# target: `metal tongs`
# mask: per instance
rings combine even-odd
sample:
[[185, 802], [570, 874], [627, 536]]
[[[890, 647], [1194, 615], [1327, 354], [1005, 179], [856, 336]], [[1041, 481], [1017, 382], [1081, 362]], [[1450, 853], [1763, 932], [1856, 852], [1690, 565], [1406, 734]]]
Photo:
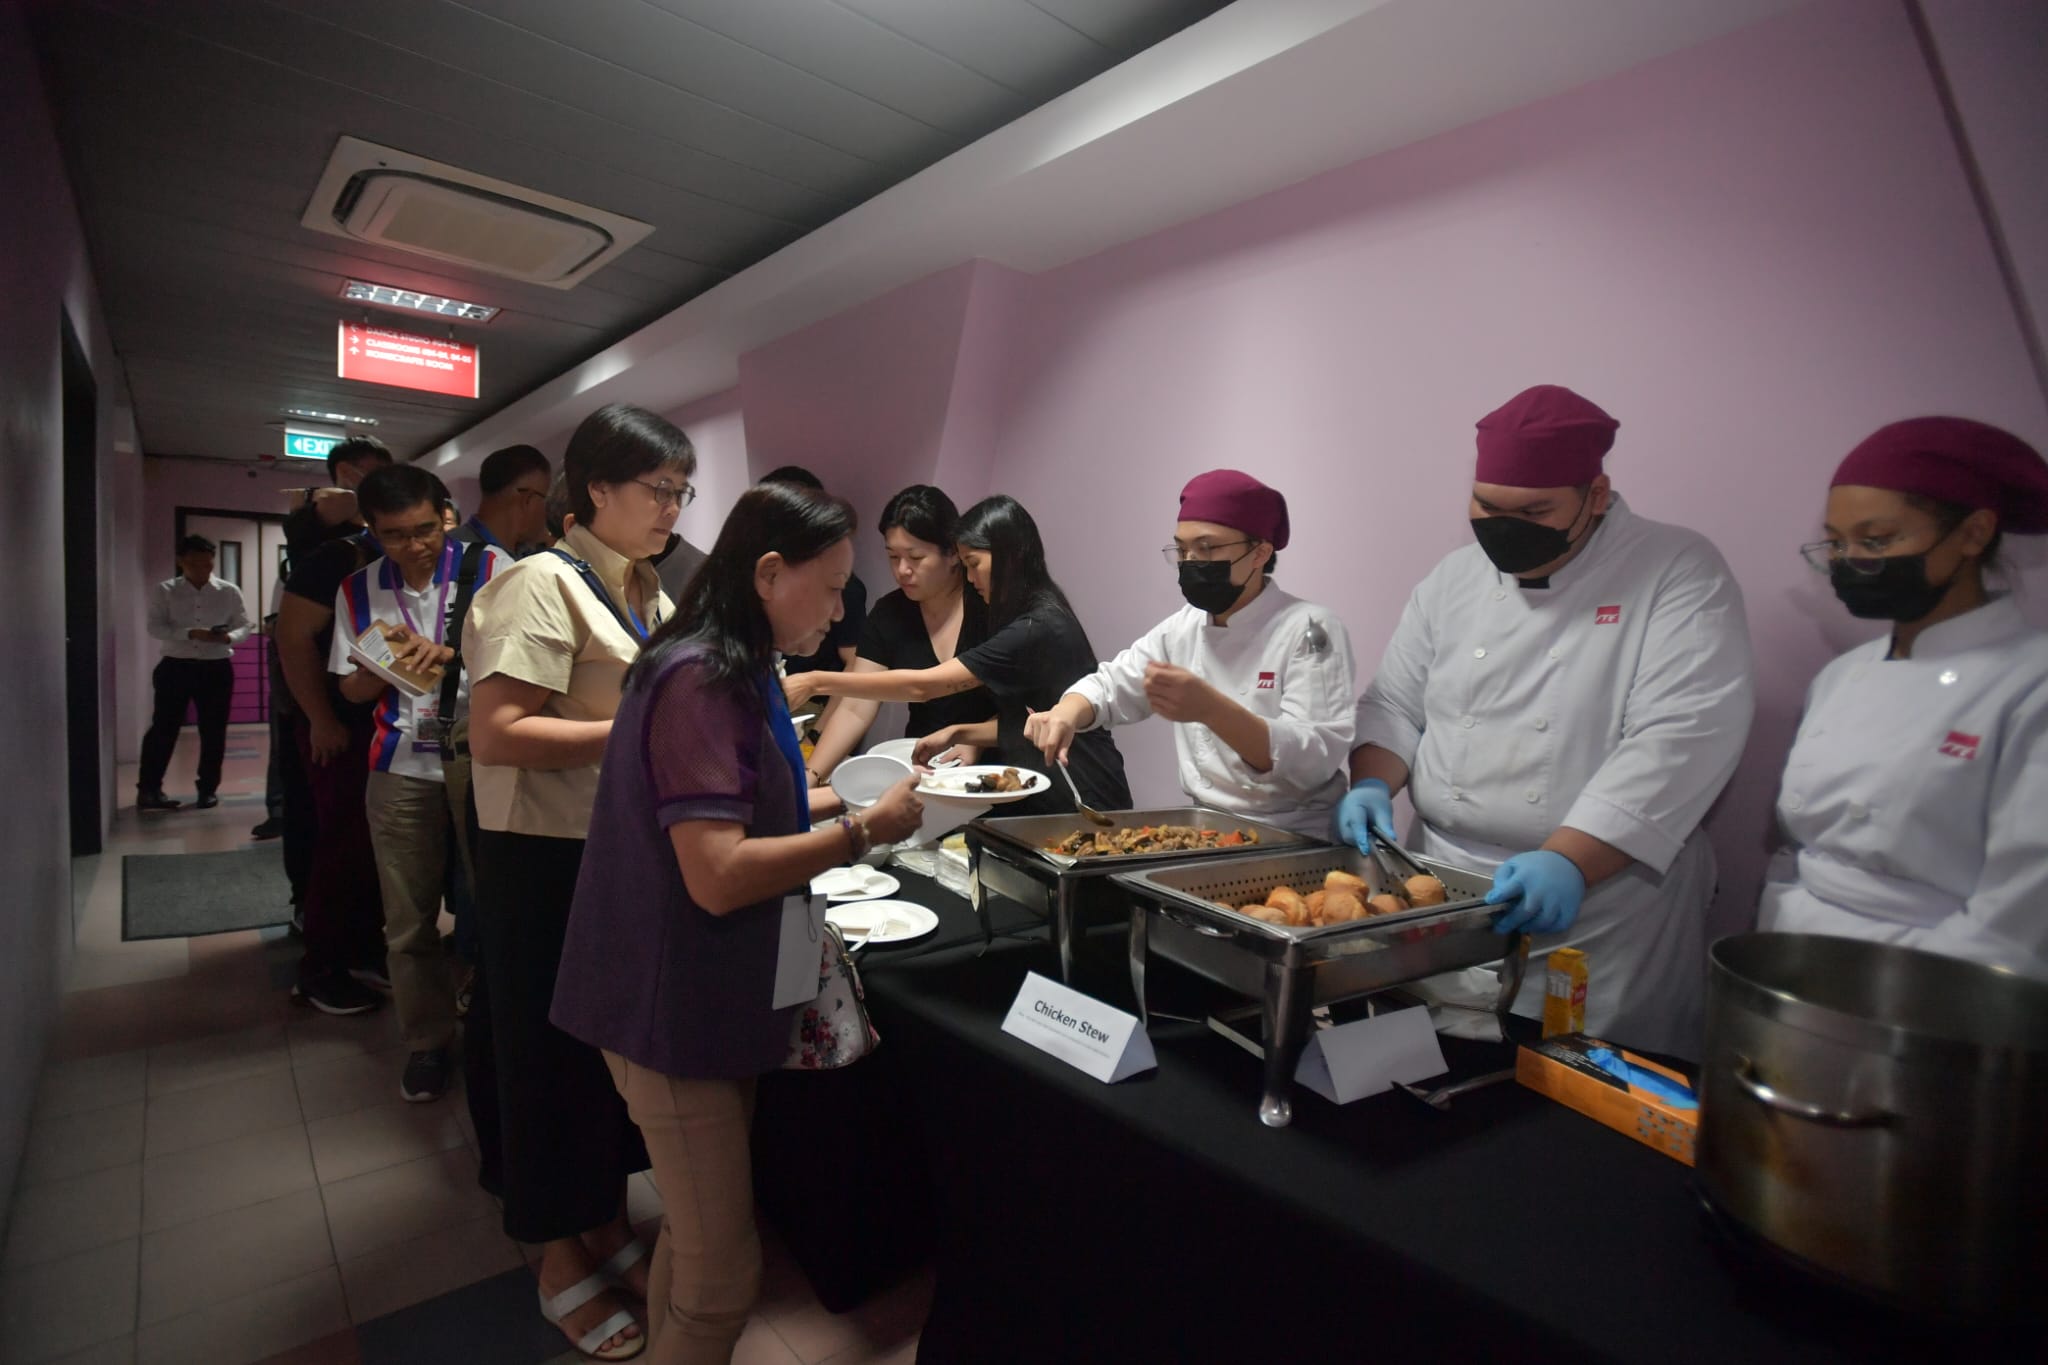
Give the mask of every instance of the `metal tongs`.
[[[1390, 889], [1400, 887], [1409, 877], [1431, 875], [1397, 844], [1380, 833], [1376, 828], [1370, 831], [1371, 856], [1383, 875], [1390, 883]], [[1404, 873], [1396, 863], [1397, 858], [1409, 870]]]

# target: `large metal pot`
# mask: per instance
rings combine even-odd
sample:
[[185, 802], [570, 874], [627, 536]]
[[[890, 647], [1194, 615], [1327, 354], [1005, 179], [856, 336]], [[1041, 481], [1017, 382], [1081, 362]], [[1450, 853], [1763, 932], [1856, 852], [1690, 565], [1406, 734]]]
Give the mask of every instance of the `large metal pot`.
[[1758, 933], [1725, 939], [1713, 946], [1696, 1170], [1702, 1191], [1722, 1215], [1823, 1275], [1907, 1308], [1962, 1315], [2003, 1314], [2039, 1303], [2048, 1267], [2048, 984], [1961, 960], [1884, 944], [1812, 935]]

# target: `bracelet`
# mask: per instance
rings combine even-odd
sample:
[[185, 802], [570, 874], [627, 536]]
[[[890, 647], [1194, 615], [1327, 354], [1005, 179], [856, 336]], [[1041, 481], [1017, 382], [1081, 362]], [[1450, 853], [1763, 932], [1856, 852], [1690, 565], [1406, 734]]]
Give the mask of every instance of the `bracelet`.
[[872, 846], [872, 841], [864, 822], [850, 816], [843, 816], [839, 818], [839, 825], [846, 834], [849, 845], [849, 862], [857, 861], [868, 853]]

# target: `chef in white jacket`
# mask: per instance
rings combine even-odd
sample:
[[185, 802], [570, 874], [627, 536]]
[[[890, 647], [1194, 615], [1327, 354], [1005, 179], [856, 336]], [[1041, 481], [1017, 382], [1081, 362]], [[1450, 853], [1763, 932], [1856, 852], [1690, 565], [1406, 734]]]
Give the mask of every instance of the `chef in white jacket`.
[[[1719, 551], [1698, 533], [1637, 517], [1612, 489], [1602, 464], [1619, 423], [1568, 388], [1536, 386], [1480, 421], [1470, 517], [1477, 544], [1450, 553], [1417, 587], [1358, 706], [1351, 789], [1339, 811], [1339, 837], [1366, 848], [1369, 827], [1392, 835], [1392, 795], [1406, 785], [1420, 818], [1413, 841], [1425, 855], [1495, 874], [1490, 898], [1505, 907], [1495, 928], [1535, 934], [1534, 953], [1574, 945], [1589, 956], [1588, 1031], [1624, 1044], [1697, 1057], [1705, 965], [1702, 917], [1716, 887], [1715, 859], [1700, 822], [1736, 767], [1753, 715], [1752, 659], [1741, 596]], [[1540, 1018], [1545, 978], [1533, 961], [1514, 1012]], [[1491, 999], [1491, 970], [1465, 976], [1468, 998]]]
[[2027, 625], [2011, 598], [1986, 587], [2003, 533], [2048, 534], [2048, 466], [2034, 449], [2006, 431], [1964, 419], [1936, 417], [1891, 424], [1858, 445], [1836, 471], [1827, 501], [1825, 540], [1804, 549], [1854, 616], [1893, 622], [1890, 633], [1836, 659], [1816, 677], [1784, 777], [1776, 811], [1792, 845], [1775, 859], [1760, 904], [1759, 927], [1888, 942], [1965, 958], [2048, 980], [2048, 633]]
[[1186, 605], [1070, 689], [1051, 710], [1031, 717], [1025, 733], [1053, 761], [1061, 761], [1075, 732], [1133, 723], [1156, 714], [1174, 723], [1179, 779], [1185, 794], [1196, 804], [1323, 838], [1346, 787], [1343, 769], [1353, 736], [1354, 659], [1344, 627], [1330, 611], [1287, 594], [1272, 581], [1274, 562], [1291, 535], [1285, 496], [1239, 470], [1215, 470], [1196, 476], [1183, 490], [1172, 544], [1163, 553], [1176, 567]]

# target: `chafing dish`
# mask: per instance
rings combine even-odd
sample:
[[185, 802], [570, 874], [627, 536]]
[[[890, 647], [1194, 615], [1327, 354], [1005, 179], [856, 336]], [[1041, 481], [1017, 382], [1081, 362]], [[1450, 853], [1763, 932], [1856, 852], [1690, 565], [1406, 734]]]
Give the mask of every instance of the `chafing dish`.
[[1138, 868], [1193, 862], [1203, 866], [1282, 850], [1327, 847], [1299, 834], [1255, 820], [1203, 808], [1104, 812], [1119, 830], [1172, 824], [1222, 832], [1245, 830], [1258, 834], [1257, 844], [1207, 850], [1070, 857], [1049, 852], [1045, 847], [1079, 830], [1097, 830], [1076, 813], [1039, 816], [983, 818], [969, 824], [966, 834], [970, 863], [970, 901], [982, 922], [985, 940], [993, 936], [984, 902], [991, 892], [1018, 903], [1052, 923], [1063, 980], [1072, 981], [1074, 924], [1083, 905], [1108, 904], [1120, 918], [1126, 903], [1105, 884], [1109, 875]]
[[1270, 1127], [1292, 1122], [1292, 1079], [1308, 1039], [1312, 1009], [1444, 972], [1502, 960], [1504, 966], [1499, 1008], [1504, 1010], [1519, 988], [1527, 954], [1527, 937], [1504, 938], [1490, 929], [1497, 908], [1484, 904], [1491, 876], [1428, 858], [1412, 859], [1444, 883], [1449, 899], [1442, 905], [1317, 927], [1277, 925], [1251, 918], [1225, 906], [1259, 903], [1280, 884], [1311, 892], [1335, 869], [1360, 877], [1378, 893], [1388, 882], [1374, 860], [1350, 848], [1324, 846], [1229, 860], [1228, 864], [1163, 867], [1118, 874], [1113, 882], [1130, 897], [1129, 966], [1141, 1016], [1149, 1020], [1145, 984], [1148, 956], [1155, 955], [1257, 1000], [1263, 1026], [1265, 1075], [1258, 1116]]

